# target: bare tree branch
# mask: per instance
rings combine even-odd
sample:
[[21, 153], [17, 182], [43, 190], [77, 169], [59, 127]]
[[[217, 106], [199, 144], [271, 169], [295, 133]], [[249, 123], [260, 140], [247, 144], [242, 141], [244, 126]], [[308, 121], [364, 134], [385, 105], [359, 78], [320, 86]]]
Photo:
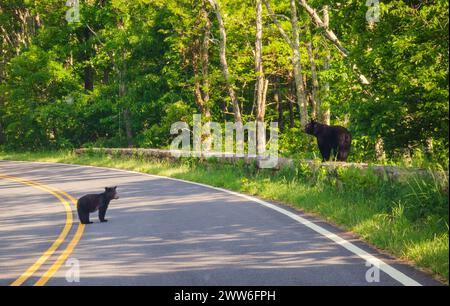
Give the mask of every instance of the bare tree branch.
[[234, 116], [236, 122], [242, 122], [240, 108], [236, 94], [231, 81], [229, 70], [226, 57], [226, 33], [224, 24], [222, 16], [220, 11], [220, 7], [216, 0], [208, 0], [211, 6], [212, 6], [217, 18], [219, 26], [220, 38], [220, 61], [222, 66], [222, 70], [225, 80], [227, 84], [229, 94], [233, 106]]
[[[349, 51], [345, 48], [344, 48], [342, 44], [338, 38], [333, 31], [329, 28], [329, 24], [328, 20], [323, 21], [317, 13], [315, 9], [308, 5], [307, 0], [298, 0], [300, 4], [306, 11], [310, 16], [314, 23], [320, 28], [324, 28], [326, 36], [335, 46], [339, 52], [343, 57], [347, 57], [349, 55]], [[370, 84], [367, 78], [359, 71], [358, 67], [354, 66], [353, 69], [358, 75], [360, 82], [364, 85]], [[328, 13], [324, 19], [328, 19]]]
[[282, 27], [278, 20], [277, 16], [273, 11], [268, 0], [263, 0], [266, 7], [270, 16], [277, 27], [279, 31], [283, 38], [284, 38], [291, 48], [293, 48], [293, 45], [291, 40]]

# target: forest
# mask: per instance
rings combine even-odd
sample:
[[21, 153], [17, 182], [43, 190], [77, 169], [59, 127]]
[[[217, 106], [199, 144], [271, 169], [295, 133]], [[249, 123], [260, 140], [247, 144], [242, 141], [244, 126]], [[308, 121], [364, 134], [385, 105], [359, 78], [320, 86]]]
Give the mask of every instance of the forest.
[[318, 154], [314, 139], [301, 131], [311, 118], [323, 123], [348, 127], [354, 137], [349, 160], [417, 165], [439, 165], [448, 170], [449, 87], [448, 71], [449, 61], [448, 1], [302, 0], [71, 0], [3, 0], [0, 4], [0, 150], [21, 151], [68, 149], [80, 147], [122, 147], [167, 148], [171, 142], [170, 127], [176, 121], [192, 122], [193, 114], [201, 114], [204, 121], [227, 122], [279, 122], [279, 154], [290, 157], [315, 158]]
[[[21, 160], [115, 168], [200, 183], [263, 199], [311, 214], [356, 235], [379, 250], [419, 267], [447, 286], [449, 278], [449, 207], [448, 203], [449, 131], [449, 2], [441, 0], [73, 0], [0, 0], [0, 173], [0, 180], [8, 179], [8, 171], [59, 185], [70, 195], [81, 195], [79, 187], [84, 183], [83, 194], [99, 182], [110, 184], [111, 177], [104, 181], [99, 167], [89, 178], [84, 170], [76, 170], [65, 176], [50, 165], [10, 162]], [[142, 152], [160, 152], [165, 155], [178, 135], [171, 133], [174, 123], [185, 122], [191, 127], [200, 120], [213, 123], [223, 129], [232, 124], [278, 124], [278, 155], [293, 163], [263, 170], [254, 159], [187, 158], [146, 158]], [[171, 237], [175, 228], [172, 216], [199, 199], [200, 195], [164, 193], [164, 184], [148, 182], [145, 187], [133, 188], [135, 177], [127, 182], [122, 175], [115, 174], [121, 197], [127, 209], [122, 216], [134, 221], [129, 200], [141, 205], [154, 205], [162, 195], [172, 204], [183, 204], [164, 212]], [[348, 163], [320, 163], [321, 153], [314, 137], [306, 133], [312, 120], [325, 124], [346, 127], [352, 139]], [[235, 205], [223, 215], [214, 210], [214, 216], [226, 221], [225, 230], [244, 205]], [[15, 188], [1, 188], [4, 193], [0, 199], [5, 209], [12, 198], [7, 192], [20, 192]], [[252, 213], [248, 220], [270, 221], [272, 217]], [[258, 131], [255, 141], [258, 153], [265, 140]], [[16, 230], [29, 214], [17, 213]], [[211, 140], [210, 133], [204, 131], [197, 139]], [[255, 227], [250, 235], [268, 234]], [[250, 153], [250, 138], [247, 131], [246, 153]], [[112, 227], [126, 219], [113, 218]], [[152, 235], [156, 225], [146, 222], [152, 226], [146, 234]], [[314, 266], [323, 264], [316, 258], [310, 261]], [[196, 213], [190, 211], [183, 216], [195, 218]], [[201, 213], [205, 213], [210, 205], [202, 205]], [[8, 241], [18, 244], [4, 231]], [[8, 222], [9, 209], [2, 217]], [[286, 221], [278, 229], [291, 226]], [[215, 198], [208, 203], [218, 207]], [[149, 218], [159, 213], [152, 209]]]

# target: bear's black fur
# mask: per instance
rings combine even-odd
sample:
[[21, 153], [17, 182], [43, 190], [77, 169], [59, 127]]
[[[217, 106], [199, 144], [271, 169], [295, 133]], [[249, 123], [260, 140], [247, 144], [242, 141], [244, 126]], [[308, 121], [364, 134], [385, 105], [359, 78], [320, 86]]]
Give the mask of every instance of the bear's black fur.
[[352, 137], [349, 131], [345, 128], [341, 126], [330, 126], [316, 122], [317, 121], [313, 120], [307, 124], [304, 131], [308, 134], [315, 136], [322, 156], [322, 161], [328, 161], [331, 156], [331, 151], [333, 151], [333, 157], [338, 161], [347, 161], [348, 155], [349, 154], [352, 140]]
[[99, 210], [99, 218], [101, 222], [105, 222], [109, 221], [105, 218], [106, 211], [111, 200], [114, 199], [119, 199], [119, 197], [116, 190], [118, 186], [110, 188], [105, 186], [105, 192], [100, 194], [92, 194], [86, 195], [82, 197], [78, 200], [77, 206], [77, 210], [80, 221], [83, 224], [92, 224], [89, 219], [89, 214]]

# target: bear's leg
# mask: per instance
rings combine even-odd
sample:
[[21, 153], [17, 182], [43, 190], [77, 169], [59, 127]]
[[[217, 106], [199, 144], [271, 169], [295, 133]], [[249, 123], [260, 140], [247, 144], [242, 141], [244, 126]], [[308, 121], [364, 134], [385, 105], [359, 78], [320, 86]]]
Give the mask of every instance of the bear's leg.
[[345, 148], [340, 148], [338, 152], [338, 156], [337, 157], [338, 161], [346, 162], [348, 158], [348, 153], [349, 153], [347, 149]]
[[94, 223], [90, 221], [89, 217], [89, 213], [86, 213], [85, 218], [85, 222], [82, 224], [92, 224]]
[[77, 211], [79, 218], [80, 222], [83, 223], [84, 223], [84, 222], [85, 218], [84, 220], [85, 215], [81, 208], [80, 207], [79, 203], [77, 207]]
[[322, 161], [324, 162], [329, 160], [330, 158], [331, 150], [331, 146], [321, 143], [319, 143], [319, 149], [321, 153], [322, 157]]
[[89, 212], [85, 211], [81, 208], [78, 205], [77, 209], [78, 215], [81, 223], [84, 224], [91, 224], [94, 222], [90, 222], [89, 217]]
[[338, 160], [341, 161], [345, 162], [347, 161], [350, 150], [351, 144], [351, 135], [349, 134], [343, 134], [340, 138], [338, 146]]
[[332, 150], [333, 151], [332, 158], [333, 161], [340, 161], [339, 156], [339, 152], [340, 152], [338, 147], [333, 147]]
[[109, 220], [105, 219], [106, 211], [108, 207], [106, 204], [105, 206], [101, 206], [99, 209], [99, 220], [102, 222], [106, 222]]

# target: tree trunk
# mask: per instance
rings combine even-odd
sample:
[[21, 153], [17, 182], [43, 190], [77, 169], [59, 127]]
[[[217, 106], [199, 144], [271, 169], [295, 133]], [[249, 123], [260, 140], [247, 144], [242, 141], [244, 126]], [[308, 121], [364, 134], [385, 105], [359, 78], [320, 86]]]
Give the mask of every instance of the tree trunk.
[[[192, 65], [194, 76], [194, 93], [195, 101], [203, 117], [207, 120], [211, 119], [211, 114], [208, 106], [206, 102], [202, 88], [203, 71], [203, 62], [202, 65], [202, 75], [200, 75], [199, 70], [199, 61], [201, 50], [200, 46], [200, 42], [198, 38], [195, 38], [192, 44], [191, 49], [191, 57]], [[209, 94], [208, 97], [209, 100]]]
[[295, 126], [294, 105], [293, 101], [295, 100], [295, 95], [296, 97], [295, 90], [295, 83], [293, 78], [292, 71], [289, 75], [288, 79], [289, 91], [287, 99], [289, 104], [289, 128], [293, 128]]
[[[427, 139], [426, 137], [425, 146], [426, 154], [430, 157], [432, 157], [434, 152], [433, 138], [429, 137]], [[1, 143], [1, 124], [0, 126], [0, 145]]]
[[382, 161], [386, 159], [386, 155], [384, 149], [384, 142], [382, 138], [380, 137], [378, 137], [375, 144], [375, 156], [377, 161]]
[[299, 30], [298, 25], [297, 10], [295, 0], [290, 0], [292, 33], [293, 37], [292, 43], [293, 55], [294, 76], [296, 84], [297, 100], [298, 105], [300, 109], [301, 120], [301, 124], [302, 128], [305, 127], [308, 122], [307, 104], [305, 90], [303, 83], [303, 78], [300, 53], [300, 49]]
[[311, 41], [308, 41], [306, 44], [311, 71], [312, 84], [311, 97], [313, 108], [313, 115], [314, 119], [318, 119], [321, 118], [321, 103], [319, 93], [319, 83], [317, 74], [317, 70], [314, 58], [313, 52], [312, 45]]
[[84, 87], [86, 91], [93, 91], [94, 87], [94, 71], [92, 67], [92, 66], [89, 65], [84, 68]]
[[[123, 116], [125, 125], [126, 135], [128, 147], [131, 148], [133, 147], [133, 137], [131, 117], [128, 105], [126, 105], [123, 112]], [[125, 60], [125, 56], [123, 54], [122, 62], [123, 60], [122, 67], [122, 68], [119, 73], [119, 98], [121, 101], [125, 97], [127, 93], [126, 74], [127, 69]]]
[[283, 108], [283, 104], [281, 100], [280, 101], [281, 96], [279, 82], [280, 80], [281, 79], [277, 76], [274, 82], [274, 87], [275, 85], [274, 92], [274, 99], [276, 106], [278, 114], [278, 124], [280, 132], [283, 132], [284, 130], [284, 125]]
[[201, 10], [202, 16], [205, 22], [202, 47], [202, 88], [203, 98], [205, 105], [209, 107], [210, 94], [209, 92], [210, 88], [209, 79], [209, 50], [211, 31], [211, 21], [208, 14], [205, 1], [202, 1], [202, 8]]
[[130, 112], [128, 107], [126, 108], [125, 108], [123, 113], [125, 125], [127, 141], [128, 145], [129, 148], [133, 148], [133, 134], [132, 129]]
[[262, 24], [262, 0], [256, 0], [256, 31], [255, 54], [255, 72], [257, 77], [256, 86], [256, 102], [257, 108], [256, 112], [257, 130], [257, 152], [260, 156], [264, 153], [265, 149], [265, 132], [262, 128], [264, 125], [265, 112], [266, 106], [265, 95], [267, 88], [267, 83], [265, 79], [263, 68], [262, 59], [262, 37], [263, 33]]
[[103, 84], [108, 84], [109, 82], [109, 78], [110, 68], [108, 67], [107, 66], [103, 72], [103, 76], [102, 80]]
[[204, 26], [202, 30], [202, 37], [194, 37], [190, 49], [194, 79], [194, 95], [196, 103], [202, 116], [202, 118], [205, 123], [204, 128], [201, 132], [201, 141], [202, 145], [201, 150], [210, 151], [212, 143], [211, 131], [210, 130], [211, 113], [209, 105], [210, 96], [209, 93], [209, 78], [208, 74], [209, 56], [209, 44], [211, 28], [211, 23], [205, 5], [205, 1], [202, 1], [199, 19], [204, 22]]
[[301, 123], [302, 127], [306, 126], [307, 122], [308, 122], [307, 105], [305, 90], [303, 83], [302, 69], [301, 65], [299, 31], [298, 24], [297, 9], [296, 5], [295, 0], [290, 0], [291, 18], [292, 34], [293, 38], [291, 40], [284, 30], [279, 22], [277, 17], [273, 12], [270, 5], [269, 0], [263, 0], [266, 6], [270, 16], [276, 25], [280, 33], [285, 40], [291, 48], [293, 53], [292, 61], [294, 69], [294, 78], [295, 78], [297, 102], [300, 111]]
[[[328, 102], [325, 107], [323, 104], [321, 111], [322, 111], [322, 115], [321, 119], [324, 124], [330, 125], [331, 121], [331, 120], [330, 106]], [[327, 52], [324, 63], [324, 70], [329, 72], [331, 59], [331, 54], [330, 50], [327, 50]], [[324, 21], [325, 27], [329, 28], [329, 21], [328, 6], [324, 6]], [[324, 95], [325, 97], [329, 97], [330, 91], [330, 84], [328, 80], [325, 82], [324, 89]]]
[[[90, 63], [85, 65], [84, 70], [84, 87], [86, 91], [93, 91], [94, 87], [94, 70]], [[83, 39], [87, 47], [84, 51], [83, 58], [85, 62], [89, 61], [91, 57], [91, 54], [90, 45], [88, 45], [88, 42], [92, 34], [88, 27], [85, 27], [83, 31]]]
[[220, 10], [220, 8], [216, 0], [208, 0], [215, 12], [218, 21], [220, 36], [220, 60], [222, 68], [222, 72], [227, 86], [228, 91], [233, 107], [235, 122], [237, 123], [242, 121], [241, 113], [236, 93], [233, 86], [230, 75], [227, 61], [226, 56], [226, 32], [224, 24]]
[[0, 145], [4, 144], [4, 135], [2, 123], [0, 121]]

